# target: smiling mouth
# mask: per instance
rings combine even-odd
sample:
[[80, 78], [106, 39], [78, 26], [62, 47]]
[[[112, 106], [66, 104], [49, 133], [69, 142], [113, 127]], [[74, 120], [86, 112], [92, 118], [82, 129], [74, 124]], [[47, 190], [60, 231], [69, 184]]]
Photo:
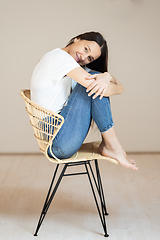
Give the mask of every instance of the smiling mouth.
[[83, 66], [83, 62], [79, 56], [80, 55], [76, 54], [76, 61], [79, 65]]
[[80, 63], [80, 59], [77, 53], [76, 54], [76, 60], [79, 64]]

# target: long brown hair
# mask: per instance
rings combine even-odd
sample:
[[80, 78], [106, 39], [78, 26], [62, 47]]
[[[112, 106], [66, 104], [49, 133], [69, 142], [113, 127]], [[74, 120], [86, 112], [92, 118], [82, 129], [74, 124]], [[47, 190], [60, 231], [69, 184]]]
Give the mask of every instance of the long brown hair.
[[101, 54], [99, 58], [92, 62], [88, 64], [87, 63], [87, 67], [93, 70], [95, 70], [103, 73], [108, 71], [108, 49], [106, 41], [100, 33], [98, 32], [90, 31], [92, 32], [87, 32], [79, 35], [71, 39], [67, 45], [67, 46], [71, 45], [74, 41], [75, 38], [83, 40], [94, 41], [100, 46], [101, 50]]

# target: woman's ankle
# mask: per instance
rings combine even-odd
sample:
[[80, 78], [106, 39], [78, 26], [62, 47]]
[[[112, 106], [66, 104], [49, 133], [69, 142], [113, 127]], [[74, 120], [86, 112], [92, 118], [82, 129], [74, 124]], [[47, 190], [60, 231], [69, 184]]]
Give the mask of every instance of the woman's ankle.
[[110, 157], [111, 158], [116, 159], [119, 163], [125, 167], [130, 168], [134, 170], [138, 170], [138, 169], [134, 160], [132, 160], [128, 157], [126, 153], [119, 142], [119, 141], [115, 133], [114, 127], [113, 127], [106, 132], [102, 133], [102, 141], [99, 147], [99, 151], [102, 156]]

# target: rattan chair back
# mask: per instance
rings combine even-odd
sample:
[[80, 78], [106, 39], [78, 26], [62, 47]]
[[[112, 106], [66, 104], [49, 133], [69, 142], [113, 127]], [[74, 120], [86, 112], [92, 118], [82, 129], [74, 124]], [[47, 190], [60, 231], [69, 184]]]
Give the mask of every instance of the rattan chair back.
[[[38, 142], [40, 151], [44, 153], [50, 160], [47, 153], [48, 147], [52, 146], [51, 145], [53, 140], [62, 126], [64, 119], [60, 114], [57, 114], [42, 107], [36, 104], [32, 101], [31, 100], [30, 94], [30, 90], [22, 90], [20, 93], [25, 102], [26, 107], [25, 108], [28, 114], [30, 119], [30, 123], [33, 128], [34, 132], [34, 135]], [[58, 160], [60, 159], [55, 159]]]

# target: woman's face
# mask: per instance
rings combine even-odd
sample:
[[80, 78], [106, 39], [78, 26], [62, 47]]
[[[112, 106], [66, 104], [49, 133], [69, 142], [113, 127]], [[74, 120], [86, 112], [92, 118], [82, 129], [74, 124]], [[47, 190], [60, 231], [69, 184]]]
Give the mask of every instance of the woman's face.
[[77, 62], [82, 66], [86, 65], [92, 62], [98, 58], [99, 58], [101, 54], [101, 50], [99, 45], [94, 41], [82, 40], [75, 38], [74, 43], [70, 45], [69, 46], [68, 52], [76, 61]]

